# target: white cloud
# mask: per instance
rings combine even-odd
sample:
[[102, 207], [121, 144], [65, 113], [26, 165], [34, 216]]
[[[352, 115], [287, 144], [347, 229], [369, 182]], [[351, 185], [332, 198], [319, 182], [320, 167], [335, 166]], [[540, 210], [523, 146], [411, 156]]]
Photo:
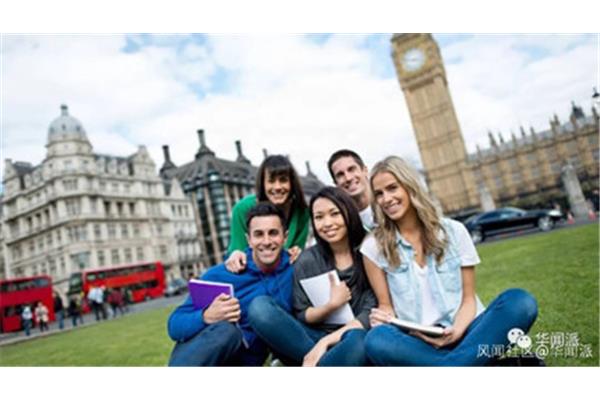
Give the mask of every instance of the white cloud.
[[[81, 120], [96, 151], [121, 155], [133, 152], [138, 144], [146, 144], [159, 167], [163, 163], [161, 145], [169, 143], [173, 160], [178, 164], [191, 161], [198, 147], [197, 128], [204, 128], [209, 146], [222, 158], [236, 158], [234, 140], [241, 138], [245, 154], [257, 165], [262, 159], [262, 149], [267, 148], [270, 153], [288, 153], [302, 174], [305, 160], [310, 160], [312, 168], [324, 182], [330, 182], [325, 163], [330, 153], [342, 147], [356, 149], [369, 165], [389, 154], [399, 154], [418, 161], [417, 148], [403, 95], [396, 78], [382, 73], [392, 65], [388, 50], [376, 53], [365, 48], [365, 38], [360, 35], [334, 35], [320, 45], [300, 35], [213, 35], [202, 45], [185, 40], [185, 36], [159, 37], [160, 46], [144, 46], [136, 53], [123, 53], [124, 36], [10, 36], [3, 39], [2, 81], [4, 157], [38, 163], [45, 155], [46, 128], [59, 113], [59, 103], [68, 102], [71, 114]], [[584, 104], [587, 113], [596, 64], [595, 36], [475, 36], [442, 47], [452, 95], [468, 148], [472, 151], [476, 142], [487, 145], [487, 130], [502, 131], [506, 140], [521, 124], [543, 130], [554, 111], [565, 120], [571, 99]], [[211, 92], [218, 83], [214, 76], [218, 70], [229, 73], [227, 91]], [[206, 91], [204, 98], [193, 92], [191, 84], [198, 85]], [[376, 45], [384, 49], [389, 37], [383, 35]]]

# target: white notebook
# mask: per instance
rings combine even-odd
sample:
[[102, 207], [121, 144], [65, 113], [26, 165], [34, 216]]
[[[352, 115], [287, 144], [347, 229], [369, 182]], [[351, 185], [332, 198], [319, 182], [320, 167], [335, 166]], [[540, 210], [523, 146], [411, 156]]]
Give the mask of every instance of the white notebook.
[[[331, 271], [326, 273], [312, 277], [300, 280], [300, 284], [309, 298], [314, 307], [319, 307], [324, 305], [330, 300], [330, 284], [329, 275], [331, 274], [338, 285], [340, 281], [336, 271]], [[354, 319], [354, 315], [349, 304], [347, 302], [329, 315], [324, 321], [325, 323], [336, 324], [346, 324]]]

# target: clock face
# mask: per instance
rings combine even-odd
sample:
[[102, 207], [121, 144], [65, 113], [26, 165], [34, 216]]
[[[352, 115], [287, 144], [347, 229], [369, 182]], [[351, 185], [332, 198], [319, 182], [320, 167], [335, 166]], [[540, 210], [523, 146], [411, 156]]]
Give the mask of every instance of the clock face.
[[405, 71], [412, 72], [417, 70], [422, 67], [425, 61], [425, 55], [422, 49], [414, 48], [407, 51], [404, 55], [402, 59], [402, 65]]

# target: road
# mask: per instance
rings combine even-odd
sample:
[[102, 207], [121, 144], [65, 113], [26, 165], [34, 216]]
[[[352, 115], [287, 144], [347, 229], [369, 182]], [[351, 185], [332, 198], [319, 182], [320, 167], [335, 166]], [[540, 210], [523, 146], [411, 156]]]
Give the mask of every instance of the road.
[[[17, 343], [42, 337], [58, 334], [76, 329], [80, 329], [100, 323], [104, 320], [96, 321], [94, 313], [90, 312], [83, 316], [84, 323], [73, 328], [70, 318], [65, 318], [64, 325], [64, 329], [60, 330], [58, 320], [49, 324], [49, 330], [41, 333], [38, 328], [32, 329], [29, 336], [26, 336], [24, 331], [6, 333], [0, 335], [0, 346]], [[188, 293], [171, 297], [163, 297], [136, 304], [129, 307], [129, 312], [122, 316], [119, 314], [118, 318], [126, 318], [130, 315], [149, 310], [163, 308], [172, 305], [181, 304]]]

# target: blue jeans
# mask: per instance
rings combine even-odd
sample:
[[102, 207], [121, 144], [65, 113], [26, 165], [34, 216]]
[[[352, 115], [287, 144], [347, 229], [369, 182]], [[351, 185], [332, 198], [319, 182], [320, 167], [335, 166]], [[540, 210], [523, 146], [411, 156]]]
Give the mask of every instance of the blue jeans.
[[[259, 296], [253, 300], [248, 309], [248, 316], [249, 322], [256, 334], [263, 339], [268, 346], [272, 349], [276, 356], [281, 358], [285, 364], [301, 365], [304, 357], [327, 332], [312, 328], [294, 318], [277, 304], [270, 296]], [[319, 361], [318, 366], [359, 366], [366, 365], [368, 361], [366, 355], [364, 345], [364, 338], [366, 333], [365, 329], [351, 329], [344, 333], [339, 343], [328, 350]]]
[[229, 322], [223, 321], [209, 325], [193, 337], [184, 342], [178, 342], [172, 352], [169, 362], [169, 366], [218, 366], [222, 365], [237, 366], [259, 366], [263, 364], [267, 357], [267, 352], [265, 347], [258, 339], [248, 350], [244, 347], [242, 339], [242, 332], [237, 326]]
[[490, 348], [495, 345], [502, 345], [505, 349], [508, 342], [507, 333], [513, 328], [519, 328], [527, 333], [537, 317], [537, 303], [533, 296], [521, 289], [509, 289], [498, 296], [485, 311], [472, 321], [463, 337], [459, 342], [447, 347], [437, 349], [418, 338], [414, 337], [391, 325], [380, 325], [370, 331], [366, 336], [365, 343], [367, 355], [374, 364], [382, 366], [482, 366], [490, 362], [492, 358], [480, 354], [480, 346], [486, 346]]
[[56, 316], [58, 320], [59, 328], [60, 329], [62, 330], [64, 327], [64, 310], [61, 310], [56, 312]]
[[27, 337], [28, 336], [30, 335], [30, 331], [32, 326], [32, 322], [31, 319], [23, 319], [23, 326]]

